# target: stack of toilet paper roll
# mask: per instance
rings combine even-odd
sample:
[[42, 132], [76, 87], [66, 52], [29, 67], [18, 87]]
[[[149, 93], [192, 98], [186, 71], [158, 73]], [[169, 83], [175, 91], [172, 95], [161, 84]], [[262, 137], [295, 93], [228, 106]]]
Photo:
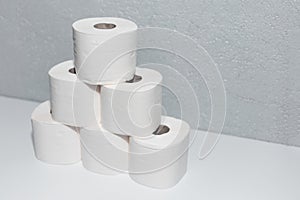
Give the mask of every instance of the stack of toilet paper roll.
[[96, 173], [109, 175], [116, 174], [128, 173], [135, 182], [154, 188], [169, 188], [179, 182], [186, 172], [189, 140], [189, 125], [181, 120], [166, 116], [161, 116], [162, 76], [159, 72], [151, 69], [136, 67], [137, 25], [129, 20], [117, 18], [90, 18], [76, 21], [73, 25], [74, 59], [57, 64], [49, 70], [50, 88], [50, 100], [40, 104], [33, 112], [31, 117], [32, 123], [35, 154], [38, 159], [47, 163], [56, 164], [72, 164], [81, 160], [84, 167], [88, 170]]

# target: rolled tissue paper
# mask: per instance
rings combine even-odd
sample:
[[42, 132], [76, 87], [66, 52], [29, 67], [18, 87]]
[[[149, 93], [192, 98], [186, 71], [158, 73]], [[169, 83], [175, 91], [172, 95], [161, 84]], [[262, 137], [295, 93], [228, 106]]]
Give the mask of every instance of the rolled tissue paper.
[[134, 22], [120, 18], [111, 18], [105, 17], [103, 18], [88, 18], [79, 20], [73, 23], [73, 35], [74, 61], [75, 67], [78, 72], [79, 79], [90, 84], [111, 84], [120, 81], [131, 80], [135, 72], [136, 60], [136, 52], [135, 52], [137, 40], [137, 26]]
[[100, 122], [100, 97], [99, 86], [93, 85], [89, 85], [77, 79], [76, 73], [72, 59], [58, 64], [51, 68], [48, 73], [50, 78], [50, 98], [52, 114], [53, 119], [59, 122], [69, 125], [79, 127], [91, 126], [96, 125]]
[[149, 136], [155, 131], [160, 124], [161, 120], [161, 89], [162, 75], [155, 70], [143, 68], [136, 68], [136, 74], [132, 80], [114, 85], [103, 85], [101, 88], [101, 123], [105, 129], [117, 134], [141, 137]]
[[50, 105], [49, 100], [40, 104], [33, 112], [31, 116], [32, 127], [33, 133], [33, 139], [35, 154], [38, 159], [47, 163], [54, 164], [70, 164], [78, 162], [81, 158], [80, 151], [80, 142], [79, 135], [74, 127], [67, 126], [55, 121], [51, 118], [50, 109]]
[[147, 138], [140, 138], [130, 137], [129, 150], [129, 169], [130, 177], [136, 182], [149, 187], [162, 189], [171, 187], [177, 184], [182, 178], [186, 172], [187, 168], [187, 162], [189, 142], [189, 134], [190, 128], [188, 124], [181, 120], [170, 117], [162, 116], [162, 123], [159, 128], [155, 131], [151, 137]]
[[98, 126], [98, 127], [81, 128], [80, 132], [82, 155], [82, 163], [85, 168], [90, 171], [101, 174], [108, 175], [113, 175], [118, 174], [121, 172], [128, 172], [128, 136], [120, 136], [109, 132]]

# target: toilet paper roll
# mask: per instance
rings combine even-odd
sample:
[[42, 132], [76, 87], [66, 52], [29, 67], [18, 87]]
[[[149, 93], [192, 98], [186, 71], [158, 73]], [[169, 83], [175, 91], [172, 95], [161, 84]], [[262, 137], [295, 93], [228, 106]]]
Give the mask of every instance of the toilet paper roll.
[[113, 85], [105, 85], [101, 87], [101, 122], [104, 128], [116, 134], [140, 137], [150, 136], [154, 130], [155, 131], [159, 125], [161, 120], [161, 85], [162, 77], [160, 73], [151, 69], [141, 68], [137, 68], [135, 78], [124, 83]]
[[92, 126], [97, 125], [100, 121], [100, 97], [99, 86], [93, 85], [89, 85], [81, 81], [77, 78], [74, 66], [73, 61], [69, 60], [58, 64], [50, 69], [49, 73], [50, 81], [50, 98], [52, 114], [53, 119], [59, 122], [69, 125], [79, 127]]
[[80, 153], [80, 142], [79, 135], [76, 131], [76, 127], [67, 126], [55, 121], [51, 118], [50, 109], [50, 103], [51, 102], [47, 101], [40, 104], [33, 112], [31, 116], [32, 127], [33, 133], [33, 142], [34, 146], [35, 154], [38, 159], [47, 163], [54, 164], [71, 164], [80, 161], [81, 156]]
[[109, 132], [102, 128], [103, 127], [97, 127], [81, 128], [80, 132], [82, 155], [82, 163], [85, 168], [93, 172], [106, 175], [113, 175], [118, 174], [121, 172], [128, 172], [128, 136], [120, 136]]
[[75, 67], [78, 72], [79, 79], [90, 84], [109, 84], [131, 79], [135, 73], [136, 59], [136, 52], [135, 52], [137, 40], [136, 41], [137, 33], [137, 25], [133, 22], [125, 19], [117, 18], [109, 18], [106, 17], [102, 18], [88, 18], [79, 20], [72, 24], [73, 30], [74, 60]]
[[147, 138], [140, 138], [130, 137], [129, 150], [129, 169], [130, 177], [136, 182], [149, 187], [162, 189], [171, 187], [177, 184], [185, 174], [187, 169], [187, 163], [189, 140], [189, 133], [190, 129], [188, 124], [181, 120], [164, 116], [162, 118], [162, 123], [159, 128], [155, 131], [151, 137]]

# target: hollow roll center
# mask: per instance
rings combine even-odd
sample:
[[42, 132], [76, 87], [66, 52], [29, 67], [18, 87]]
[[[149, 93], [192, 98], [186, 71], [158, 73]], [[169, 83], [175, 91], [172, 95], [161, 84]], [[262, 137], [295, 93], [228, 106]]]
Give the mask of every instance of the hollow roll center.
[[142, 76], [137, 75], [133, 75], [135, 76], [130, 80], [126, 81], [126, 83], [133, 83], [138, 82], [142, 80]]
[[164, 125], [159, 125], [159, 127], [152, 133], [155, 135], [162, 135], [168, 133], [170, 129], [168, 126]]
[[116, 25], [111, 23], [97, 23], [99, 24], [95, 24], [94, 27], [94, 28], [99, 29], [112, 29], [116, 27]]

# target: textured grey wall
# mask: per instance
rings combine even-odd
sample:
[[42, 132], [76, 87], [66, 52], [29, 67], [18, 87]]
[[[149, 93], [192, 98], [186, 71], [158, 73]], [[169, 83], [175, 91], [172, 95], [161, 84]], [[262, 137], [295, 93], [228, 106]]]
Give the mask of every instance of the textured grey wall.
[[[94, 16], [111, 16], [128, 18], [134, 21], [141, 27], [147, 26], [164, 27], [177, 30], [191, 37], [205, 47], [217, 64], [224, 80], [227, 94], [227, 115], [224, 132], [229, 134], [300, 146], [300, 77], [300, 2], [292, 0], [263, 0], [253, 1], [235, 0], [231, 1], [183, 0], [152, 0], [148, 1], [134, 0], [123, 1], [119, 0], [70, 0], [32, 1], [16, 0], [8, 1], [0, 0], [0, 65], [1, 69], [0, 78], [0, 94], [36, 100], [43, 100], [49, 98], [47, 72], [55, 63], [72, 58], [72, 44], [71, 25], [76, 19]], [[201, 127], [206, 128], [209, 115], [209, 101], [203, 80], [189, 72], [185, 66], [170, 55], [155, 51], [144, 51], [139, 54], [139, 63], [154, 62], [169, 64], [167, 60], [172, 60], [173, 67], [186, 73], [201, 102]], [[170, 94], [164, 93], [166, 108], [170, 114], [177, 115], [176, 104]], [[184, 87], [178, 87], [178, 91], [185, 92]], [[189, 49], [183, 41], [182, 47]], [[190, 116], [189, 121], [196, 116]]]

